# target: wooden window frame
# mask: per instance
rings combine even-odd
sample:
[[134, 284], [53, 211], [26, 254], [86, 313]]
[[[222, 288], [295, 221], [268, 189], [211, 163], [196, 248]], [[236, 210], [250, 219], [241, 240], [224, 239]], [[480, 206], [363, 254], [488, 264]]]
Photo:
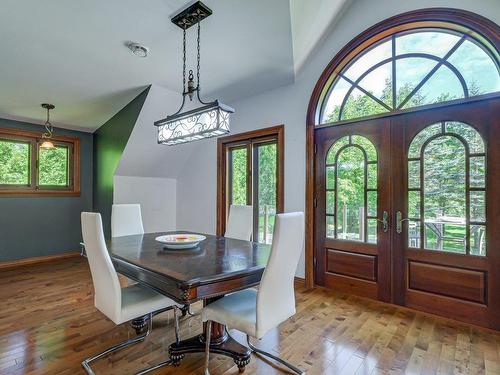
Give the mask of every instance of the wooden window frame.
[[284, 213], [284, 125], [279, 125], [271, 127], [228, 136], [219, 138], [217, 144], [217, 194], [216, 231], [217, 235], [221, 236], [225, 233], [227, 214], [227, 208], [229, 200], [229, 191], [227, 174], [229, 163], [227, 155], [229, 150], [247, 147], [247, 204], [251, 204], [254, 186], [251, 178], [253, 167], [252, 144], [264, 144], [276, 140], [277, 150], [277, 172], [276, 189], [277, 193], [276, 208], [277, 213]]
[[0, 128], [0, 139], [12, 139], [13, 141], [30, 142], [30, 185], [0, 185], [0, 196], [78, 196], [81, 194], [80, 187], [80, 139], [76, 137], [57, 135], [52, 136], [52, 140], [55, 145], [63, 145], [68, 147], [68, 174], [69, 186], [54, 186], [38, 185], [38, 179], [39, 175], [38, 164], [39, 145], [42, 141], [41, 132], [27, 131], [18, 129]]

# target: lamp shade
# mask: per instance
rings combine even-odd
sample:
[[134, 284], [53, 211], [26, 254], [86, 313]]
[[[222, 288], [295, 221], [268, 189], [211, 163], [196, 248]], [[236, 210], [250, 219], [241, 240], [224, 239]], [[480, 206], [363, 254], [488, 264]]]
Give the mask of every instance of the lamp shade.
[[55, 148], [54, 144], [50, 140], [46, 140], [44, 141], [40, 144], [40, 148], [45, 149], [51, 149]]
[[221, 103], [220, 104], [217, 100], [201, 107], [185, 112], [172, 115], [165, 118], [154, 123], [158, 130], [158, 144], [174, 145], [222, 135], [229, 132], [229, 124], [230, 114], [234, 112], [234, 109]]

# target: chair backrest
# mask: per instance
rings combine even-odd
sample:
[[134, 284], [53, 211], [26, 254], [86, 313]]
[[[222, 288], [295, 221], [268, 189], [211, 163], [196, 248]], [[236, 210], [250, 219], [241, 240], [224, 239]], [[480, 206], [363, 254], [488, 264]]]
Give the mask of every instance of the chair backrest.
[[252, 237], [253, 227], [253, 207], [248, 205], [231, 205], [229, 211], [229, 215], [224, 236], [224, 237], [243, 240], [250, 241]]
[[111, 233], [112, 237], [117, 237], [130, 235], [143, 234], [144, 232], [140, 204], [112, 204], [111, 227]]
[[295, 314], [294, 278], [297, 266], [302, 252], [304, 239], [304, 214], [300, 212], [277, 214], [275, 220], [272, 248], [268, 263], [261, 280], [257, 298], [257, 325], [256, 330], [259, 339], [268, 331]]
[[113, 265], [107, 249], [104, 237], [101, 215], [98, 213], [82, 212], [81, 216], [82, 234], [88, 261], [89, 263], [95, 292], [94, 299], [95, 307], [117, 324], [121, 324], [121, 289], [118, 277]]

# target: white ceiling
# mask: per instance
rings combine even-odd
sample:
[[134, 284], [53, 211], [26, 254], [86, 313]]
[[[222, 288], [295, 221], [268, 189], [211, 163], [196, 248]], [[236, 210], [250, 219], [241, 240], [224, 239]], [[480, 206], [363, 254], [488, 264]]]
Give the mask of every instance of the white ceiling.
[[[2, 38], [0, 69], [0, 117], [43, 123], [45, 114], [39, 105], [44, 101], [56, 104], [52, 117], [54, 125], [88, 131], [94, 131], [111, 117], [149, 84], [156, 84], [175, 91], [181, 91], [181, 30], [170, 22], [170, 17], [189, 4], [184, 0], [93, 0], [79, 1], [57, 0], [3, 0], [0, 15], [0, 34]], [[303, 61], [315, 40], [303, 23], [291, 22], [290, 9], [303, 9], [305, 0], [203, 0], [215, 13], [202, 22], [202, 95], [208, 99], [217, 97], [226, 101], [232, 101], [293, 82], [294, 77], [294, 58]], [[143, 59], [135, 56], [123, 45], [128, 41], [143, 43], [151, 49], [150, 57]], [[195, 29], [188, 30], [188, 43], [191, 47], [188, 56], [188, 68], [195, 68]], [[334, 2], [336, 6], [326, 7], [333, 17], [345, 0], [315, 0], [310, 6], [316, 8], [318, 4]], [[329, 22], [323, 22], [319, 27], [326, 28]], [[300, 43], [294, 43], [293, 38], [299, 38]], [[302, 2], [300, 6], [292, 4]]]

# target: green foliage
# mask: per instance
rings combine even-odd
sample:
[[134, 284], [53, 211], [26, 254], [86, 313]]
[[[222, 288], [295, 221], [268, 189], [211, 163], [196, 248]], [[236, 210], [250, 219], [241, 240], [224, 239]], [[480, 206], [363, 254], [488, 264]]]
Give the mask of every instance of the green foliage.
[[276, 179], [277, 167], [277, 149], [276, 144], [262, 145], [258, 148], [259, 162], [259, 177], [258, 175], [259, 183], [259, 206], [262, 210], [265, 205], [270, 206], [275, 208], [276, 204], [276, 187], [277, 183]]
[[28, 185], [30, 173], [29, 169], [30, 159], [30, 144], [23, 142], [16, 142], [5, 140], [0, 140], [0, 184], [24, 185]]
[[58, 186], [66, 186], [68, 183], [68, 148], [63, 146], [58, 146], [53, 149], [39, 149], [39, 185]]
[[[30, 185], [30, 164], [31, 144], [27, 142], [4, 140], [0, 140], [0, 184], [17, 185]], [[52, 186], [66, 186], [68, 183], [68, 148], [63, 146], [59, 146], [54, 149], [40, 149], [39, 154], [39, 185]]]
[[[456, 137], [444, 136], [435, 139], [427, 146], [423, 157], [424, 165], [425, 216], [426, 220], [439, 218], [445, 216], [466, 219], [465, 167], [466, 163], [464, 146]], [[360, 210], [365, 204], [365, 186], [364, 175], [366, 167], [362, 153], [354, 147], [348, 147], [338, 155], [337, 170], [337, 224], [340, 237], [345, 230], [346, 238], [358, 239], [360, 226]], [[366, 94], [355, 97], [351, 96], [346, 102], [341, 115], [339, 106], [335, 107], [327, 121], [332, 122], [347, 119], [353, 119], [388, 111]], [[454, 225], [446, 224], [443, 228], [444, 240], [441, 248], [451, 251], [464, 252], [465, 225], [461, 224]], [[483, 141], [476, 131], [464, 124], [449, 122], [446, 126], [446, 131], [457, 133], [465, 138], [472, 152], [484, 152]], [[471, 181], [474, 186], [484, 187], [484, 176], [485, 170], [483, 158], [472, 158], [471, 163]], [[421, 144], [431, 136], [440, 133], [441, 125], [427, 128], [415, 142], [411, 149], [412, 157], [419, 157]], [[409, 187], [419, 188], [423, 184], [420, 180], [420, 162], [412, 160], [409, 164]], [[484, 220], [484, 195], [477, 194], [471, 197], [471, 217], [477, 217]], [[409, 192], [409, 215], [417, 219], [420, 215], [420, 196], [418, 191]], [[415, 88], [410, 83], [398, 88], [396, 99], [396, 106], [404, 102]], [[403, 108], [417, 107], [429, 103], [425, 96], [417, 92], [410, 97]], [[392, 82], [387, 80], [380, 100], [392, 107]], [[346, 136], [333, 145], [327, 158], [327, 164], [333, 164], [339, 148], [346, 143]], [[426, 230], [426, 246], [432, 249], [437, 243], [437, 236], [430, 230]], [[443, 102], [456, 99], [455, 95], [445, 92], [434, 98], [432, 102]], [[333, 213], [333, 193], [327, 193], [327, 212]], [[368, 172], [368, 186], [376, 187], [376, 174]], [[468, 84], [470, 95], [476, 95], [480, 93], [475, 82]], [[371, 216], [376, 205], [374, 195], [368, 205]], [[328, 175], [333, 180], [333, 170], [331, 166]], [[333, 181], [328, 181], [327, 186], [333, 187]], [[347, 217], [343, 217], [346, 209]]]
[[[362, 95], [356, 96], [352, 95], [347, 100], [342, 113], [340, 120], [353, 119], [377, 114], [387, 112], [387, 109], [367, 95]], [[398, 105], [405, 100], [415, 87], [411, 83], [407, 83], [399, 88], [396, 97], [396, 102]], [[379, 99], [383, 102], [392, 107], [392, 80], [388, 79], [385, 82], [385, 86], [382, 95]], [[425, 104], [425, 97], [419, 91], [411, 97], [405, 105], [404, 108], [415, 107]], [[328, 117], [327, 122], [334, 122], [339, 120], [340, 110], [340, 106], [335, 106], [335, 107]]]
[[[277, 161], [277, 148], [276, 144], [266, 144], [255, 146], [258, 158], [258, 175], [252, 177], [258, 181], [258, 203], [259, 211], [259, 239], [261, 242], [264, 238], [263, 234], [266, 230], [267, 235], [271, 233], [274, 225], [274, 215], [276, 211]], [[235, 149], [230, 152], [232, 164], [232, 178], [231, 182], [232, 196], [232, 204], [247, 204], [247, 148]], [[265, 224], [264, 216], [267, 214], [268, 219], [267, 224], [267, 228], [265, 228]], [[270, 236], [265, 238], [269, 242]]]
[[232, 179], [231, 184], [232, 200], [231, 204], [242, 205], [247, 205], [247, 181], [246, 177], [247, 165], [247, 148], [237, 149], [231, 151], [230, 156], [232, 159]]

